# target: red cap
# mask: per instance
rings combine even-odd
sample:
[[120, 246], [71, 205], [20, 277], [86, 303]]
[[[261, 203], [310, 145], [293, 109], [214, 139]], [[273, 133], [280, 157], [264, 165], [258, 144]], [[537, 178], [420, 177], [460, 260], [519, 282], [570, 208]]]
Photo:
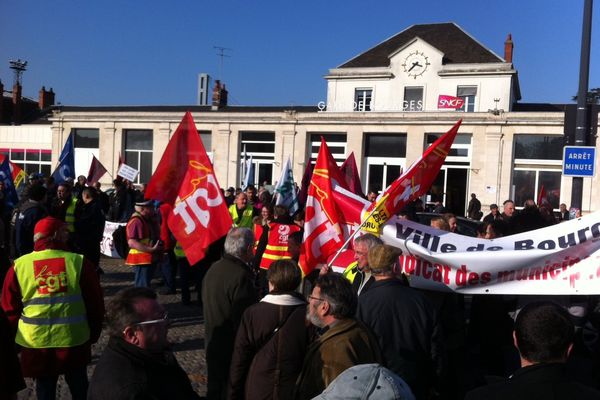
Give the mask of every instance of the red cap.
[[34, 236], [35, 240], [45, 237], [53, 236], [65, 223], [65, 222], [59, 219], [52, 217], [45, 217], [36, 223], [34, 230]]

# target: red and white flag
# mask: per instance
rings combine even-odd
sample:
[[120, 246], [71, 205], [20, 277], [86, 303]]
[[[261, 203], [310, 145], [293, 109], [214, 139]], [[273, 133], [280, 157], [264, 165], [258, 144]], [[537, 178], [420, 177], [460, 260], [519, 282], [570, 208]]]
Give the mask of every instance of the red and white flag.
[[304, 274], [308, 274], [319, 264], [325, 264], [330, 256], [337, 252], [343, 245], [347, 236], [343, 226], [342, 218], [333, 197], [333, 187], [338, 185], [346, 186], [344, 179], [323, 138], [308, 190], [305, 213], [304, 238], [300, 258], [300, 265]]
[[107, 171], [106, 169], [94, 155], [93, 157], [88, 174], [87, 179], [87, 184], [92, 187]]
[[545, 190], [544, 185], [542, 185], [539, 192], [537, 202], [538, 207], [541, 207], [542, 205], [549, 204], [549, 202], [547, 198], [547, 195]]
[[232, 221], [211, 164], [201, 141], [191, 114], [187, 112], [170, 141], [147, 187], [145, 194], [146, 198], [162, 201], [172, 205], [173, 209], [168, 215], [168, 225], [173, 234], [182, 247], [190, 264], [195, 264], [203, 258], [209, 245], [226, 234], [232, 225]]
[[363, 214], [363, 218], [367, 216], [375, 209], [375, 211], [363, 229], [377, 233], [379, 232], [379, 227], [385, 223], [392, 216], [399, 212], [408, 203], [425, 194], [429, 189], [439, 172], [450, 150], [462, 121], [462, 118], [446, 133], [437, 140], [423, 153], [422, 157], [397, 179], [382, 193], [378, 196], [377, 201], [371, 204]]

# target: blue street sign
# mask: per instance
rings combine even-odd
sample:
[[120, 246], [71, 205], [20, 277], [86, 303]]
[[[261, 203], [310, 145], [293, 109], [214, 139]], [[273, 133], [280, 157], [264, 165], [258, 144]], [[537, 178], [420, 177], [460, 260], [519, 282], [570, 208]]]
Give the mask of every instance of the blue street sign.
[[595, 173], [595, 147], [587, 146], [565, 146], [563, 154], [563, 176], [584, 177], [593, 177]]

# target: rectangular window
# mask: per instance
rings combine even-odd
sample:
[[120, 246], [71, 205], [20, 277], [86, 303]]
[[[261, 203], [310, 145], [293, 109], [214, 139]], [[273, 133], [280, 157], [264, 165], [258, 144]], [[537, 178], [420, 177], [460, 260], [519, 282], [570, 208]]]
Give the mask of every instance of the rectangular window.
[[464, 100], [464, 106], [457, 110], [468, 112], [475, 112], [475, 103], [477, 91], [477, 86], [458, 86], [457, 91], [457, 97], [458, 97]]
[[252, 156], [254, 168], [254, 182], [250, 182], [256, 186], [264, 183], [273, 184], [276, 177], [273, 177], [273, 171], [275, 144], [275, 132], [257, 132], [249, 131], [247, 132], [241, 132], [240, 154], [239, 163], [239, 171], [240, 183], [243, 183], [246, 175], [246, 165], [244, 162], [244, 156], [248, 159]]
[[366, 175], [363, 180], [365, 188], [365, 194], [369, 191], [380, 192], [400, 176], [400, 172], [406, 163], [406, 146], [407, 136], [405, 133], [399, 134], [391, 134], [369, 133], [365, 135], [365, 147]]
[[371, 111], [372, 89], [355, 89], [354, 106], [354, 111]]
[[423, 111], [423, 87], [405, 87], [404, 92], [403, 111]]
[[200, 138], [209, 159], [210, 159], [211, 163], [213, 162], [212, 143], [212, 132], [210, 131], [199, 131]]
[[517, 134], [515, 137], [515, 148], [514, 159], [525, 159], [529, 160], [533, 159], [538, 160], [562, 160], [562, 156], [564, 143], [564, 136], [560, 135], [545, 135], [523, 134]]
[[99, 129], [81, 129], [77, 128], [72, 130], [74, 134], [74, 148], [99, 148]]
[[513, 197], [517, 207], [522, 207], [527, 200], [532, 200], [537, 203], [539, 194], [543, 186], [547, 199], [553, 209], [558, 209], [560, 202], [561, 181], [562, 173], [562, 155], [564, 140], [563, 135], [550, 135], [516, 134], [514, 138], [514, 169], [512, 183], [514, 190]]
[[321, 145], [321, 137], [323, 137], [333, 157], [340, 166], [346, 158], [346, 133], [309, 133], [310, 141], [310, 164], [315, 164]]
[[153, 130], [124, 130], [125, 138], [125, 163], [139, 171], [139, 173], [135, 183], [146, 183], [149, 181], [152, 174], [152, 158], [153, 136]]
[[11, 161], [24, 170], [27, 174], [34, 173], [41, 173], [45, 176], [50, 176], [51, 172], [51, 149], [0, 149], [0, 154], [7, 155]]

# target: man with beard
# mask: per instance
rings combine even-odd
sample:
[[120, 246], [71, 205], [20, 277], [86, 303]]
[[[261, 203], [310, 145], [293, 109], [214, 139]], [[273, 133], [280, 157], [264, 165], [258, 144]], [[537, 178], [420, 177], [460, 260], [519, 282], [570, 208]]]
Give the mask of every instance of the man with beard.
[[357, 307], [357, 297], [347, 279], [337, 274], [327, 274], [319, 277], [309, 299], [307, 318], [317, 329], [317, 337], [309, 347], [306, 354], [301, 372], [296, 383], [295, 399], [311, 399], [319, 394], [340, 374], [346, 369], [358, 364], [373, 363], [380, 363], [382, 359], [376, 340], [367, 328], [353, 318]]

